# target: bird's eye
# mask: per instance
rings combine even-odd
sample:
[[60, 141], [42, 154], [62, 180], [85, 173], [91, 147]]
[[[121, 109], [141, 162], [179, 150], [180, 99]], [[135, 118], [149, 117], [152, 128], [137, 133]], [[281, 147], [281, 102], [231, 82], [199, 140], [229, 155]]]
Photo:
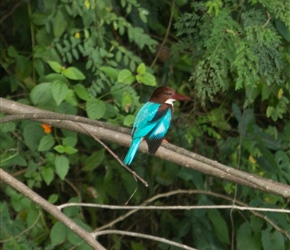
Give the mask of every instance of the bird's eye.
[[168, 91], [164, 91], [164, 94], [166, 95], [170, 95], [172, 94]]

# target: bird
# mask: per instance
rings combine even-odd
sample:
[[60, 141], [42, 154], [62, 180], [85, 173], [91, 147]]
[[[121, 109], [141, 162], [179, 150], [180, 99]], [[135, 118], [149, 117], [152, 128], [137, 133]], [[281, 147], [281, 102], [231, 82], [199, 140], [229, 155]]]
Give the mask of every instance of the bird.
[[135, 119], [131, 133], [132, 141], [129, 149], [123, 161], [124, 165], [130, 165], [132, 162], [138, 150], [140, 144], [143, 139], [147, 142], [149, 154], [155, 154], [157, 150], [161, 144], [169, 128], [174, 109], [173, 104], [174, 101], [182, 101], [191, 100], [191, 98], [187, 96], [179, 94], [172, 88], [168, 86], [162, 86], [155, 89], [150, 98], [148, 102], [144, 104], [138, 112]]

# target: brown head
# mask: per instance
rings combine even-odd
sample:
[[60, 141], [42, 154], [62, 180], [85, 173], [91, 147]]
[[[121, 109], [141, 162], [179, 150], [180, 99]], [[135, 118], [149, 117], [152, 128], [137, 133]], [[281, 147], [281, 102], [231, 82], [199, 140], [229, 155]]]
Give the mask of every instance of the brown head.
[[174, 89], [167, 86], [163, 86], [156, 89], [155, 89], [149, 101], [151, 102], [163, 104], [165, 103], [173, 105], [173, 102], [176, 101], [182, 101], [191, 100], [189, 97], [176, 93]]

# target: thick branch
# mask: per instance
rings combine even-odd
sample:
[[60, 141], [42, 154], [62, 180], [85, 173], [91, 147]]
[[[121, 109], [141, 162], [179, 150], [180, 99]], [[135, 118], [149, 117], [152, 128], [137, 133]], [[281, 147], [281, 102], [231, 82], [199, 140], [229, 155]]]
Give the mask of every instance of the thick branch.
[[[289, 185], [284, 184], [244, 172], [222, 164], [212, 160], [167, 143], [164, 143], [157, 151], [156, 156], [171, 162], [217, 177], [266, 192], [276, 194], [290, 199], [290, 189]], [[120, 144], [118, 145], [129, 147], [131, 140], [128, 129], [96, 121], [92, 121], [88, 119], [76, 116], [70, 116], [58, 114], [14, 102], [6, 99], [0, 98], [0, 111], [9, 114], [18, 114], [21, 118], [33, 120], [40, 122], [49, 124], [55, 127], [62, 128], [89, 135], [93, 133], [97, 138]], [[145, 153], [148, 153], [146, 142], [141, 142], [139, 150]], [[81, 122], [82, 126], [77, 125]]]
[[32, 190], [30, 189], [21, 182], [16, 179], [7, 173], [2, 169], [0, 167], [0, 179], [27, 197], [32, 201], [41, 207], [56, 218], [85, 241], [86, 242], [94, 249], [101, 250], [105, 250], [105, 248], [97, 242], [93, 236], [89, 233], [79, 226], [65, 215], [55, 206], [50, 203], [44, 199]]

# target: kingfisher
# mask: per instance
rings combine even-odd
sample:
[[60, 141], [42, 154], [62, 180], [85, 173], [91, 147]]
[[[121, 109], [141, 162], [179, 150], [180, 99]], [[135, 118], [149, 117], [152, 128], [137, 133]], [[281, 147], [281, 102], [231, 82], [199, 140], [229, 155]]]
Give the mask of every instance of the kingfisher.
[[123, 162], [126, 165], [130, 165], [132, 161], [135, 156], [137, 151], [140, 144], [143, 139], [147, 142], [149, 154], [155, 154], [157, 150], [161, 144], [169, 128], [173, 112], [174, 111], [173, 104], [174, 101], [182, 101], [191, 100], [189, 97], [179, 94], [172, 88], [167, 86], [162, 86], [155, 89], [152, 95], [147, 103], [143, 105], [137, 114], [133, 126], [131, 134], [132, 140], [130, 147], [126, 156]]

